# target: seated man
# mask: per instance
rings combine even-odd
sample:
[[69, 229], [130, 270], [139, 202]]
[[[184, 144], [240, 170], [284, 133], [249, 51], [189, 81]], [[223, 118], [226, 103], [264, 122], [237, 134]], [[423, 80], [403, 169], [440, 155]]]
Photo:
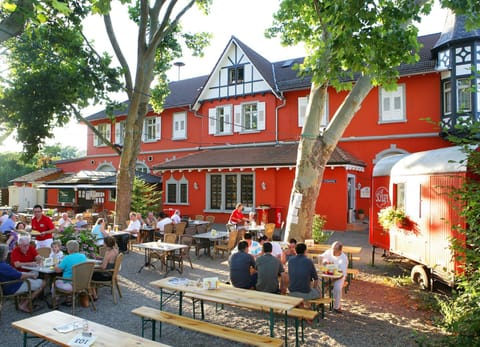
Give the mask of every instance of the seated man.
[[16, 215], [12, 213], [13, 214], [10, 214], [8, 218], [1, 224], [0, 228], [0, 232], [4, 234], [6, 234], [10, 232], [11, 231], [15, 230], [16, 226]]
[[255, 267], [255, 260], [253, 256], [248, 253], [248, 243], [245, 241], [241, 241], [238, 245], [238, 252], [231, 255], [229, 260], [230, 268], [230, 279], [232, 283], [235, 287], [247, 289], [251, 289], [255, 287], [256, 274], [252, 274], [252, 271]]
[[[289, 285], [289, 295], [302, 298], [305, 300], [312, 300], [320, 297], [320, 292], [318, 289], [318, 276], [312, 260], [305, 256], [306, 246], [303, 242], [296, 245], [296, 251], [297, 255], [291, 258], [288, 263]], [[313, 285], [311, 284], [313, 279]]]
[[281, 258], [283, 264], [287, 263], [292, 257], [296, 256], [296, 250], [295, 250], [297, 243], [296, 239], [292, 238], [289, 242], [288, 248], [283, 251]]
[[[260, 291], [272, 293], [280, 293], [284, 294], [286, 292], [285, 283], [285, 274], [283, 266], [278, 258], [272, 255], [272, 244], [269, 242], [263, 242], [263, 255], [257, 258], [256, 262], [257, 276], [258, 276], [257, 280], [256, 289]], [[281, 277], [280, 288], [278, 279], [279, 275]]]
[[273, 242], [267, 238], [268, 237], [264, 235], [260, 237], [258, 243], [262, 246], [266, 243], [268, 242], [271, 243], [272, 249], [271, 254], [275, 257], [279, 259], [281, 259], [281, 257], [283, 252], [279, 243], [277, 242]]
[[35, 247], [30, 244], [30, 238], [27, 236], [20, 236], [17, 242], [17, 246], [13, 250], [10, 257], [10, 261], [13, 267], [19, 271], [25, 272], [30, 270], [23, 269], [22, 266], [34, 266], [42, 261], [42, 257], [38, 253]]
[[[41, 279], [37, 279], [38, 274], [35, 272], [20, 272], [5, 262], [9, 251], [7, 244], [0, 244], [0, 282], [4, 282], [16, 280], [25, 280], [29, 282], [32, 293], [32, 298], [36, 298], [43, 290], [45, 286], [45, 282]], [[5, 295], [20, 294], [28, 292], [28, 285], [25, 281], [21, 282], [4, 285], [2, 289]], [[25, 312], [31, 312], [28, 300], [26, 299], [19, 303], [19, 309]]]
[[81, 230], [86, 228], [88, 224], [88, 222], [87, 221], [83, 219], [83, 214], [80, 213], [76, 215], [76, 219], [75, 228], [77, 230]]
[[343, 245], [340, 241], [335, 241], [331, 246], [331, 248], [327, 250], [320, 256], [324, 264], [335, 264], [339, 270], [343, 273], [343, 276], [335, 280], [333, 286], [334, 312], [341, 313], [341, 302], [343, 287], [347, 274], [348, 262], [348, 258], [343, 251]]

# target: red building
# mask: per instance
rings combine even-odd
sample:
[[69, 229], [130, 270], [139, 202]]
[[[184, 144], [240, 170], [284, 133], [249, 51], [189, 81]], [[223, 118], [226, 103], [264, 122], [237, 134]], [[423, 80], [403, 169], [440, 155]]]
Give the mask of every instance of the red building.
[[[311, 81], [309, 77], [298, 77], [292, 66], [303, 61], [303, 57], [272, 63], [233, 36], [209, 75], [170, 83], [171, 92], [161, 114], [149, 113], [144, 121], [144, 131], [137, 169], [162, 176], [165, 208], [180, 209], [184, 215], [207, 214], [216, 215], [218, 222], [226, 222], [236, 203], [240, 201], [252, 209], [267, 204], [275, 214], [268, 217], [277, 222], [284, 221], [295, 172], [298, 139], [302, 129]], [[326, 229], [345, 230], [354, 210], [360, 208], [369, 211], [374, 193], [371, 189], [372, 170], [376, 162], [389, 155], [415, 152], [451, 145], [443, 137], [437, 124], [441, 122], [453, 128], [457, 114], [452, 106], [461, 101], [463, 114], [467, 109], [464, 103], [469, 102], [468, 107], [478, 119], [480, 98], [476, 92], [465, 89], [465, 68], [452, 72], [451, 62], [463, 59], [465, 65], [479, 62], [478, 32], [464, 42], [471, 50], [464, 54], [448, 53], [454, 37], [447, 39], [445, 35], [435, 34], [419, 37], [422, 46], [417, 64], [401, 66], [396, 91], [387, 91], [381, 87], [373, 90], [364, 101], [361, 108], [345, 132], [325, 171], [316, 212], [327, 217]], [[87, 156], [77, 161], [60, 162], [56, 165], [65, 171], [92, 170], [116, 170], [120, 157], [102, 143], [89, 130]], [[119, 112], [113, 125], [103, 111], [86, 118], [115, 144], [123, 145], [124, 113]], [[347, 94], [330, 88], [322, 126], [326, 125]]]

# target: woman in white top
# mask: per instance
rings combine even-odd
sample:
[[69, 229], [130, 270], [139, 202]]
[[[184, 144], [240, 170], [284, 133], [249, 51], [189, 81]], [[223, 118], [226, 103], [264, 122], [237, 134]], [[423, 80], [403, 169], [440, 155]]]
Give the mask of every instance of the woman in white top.
[[324, 264], [332, 264], [336, 265], [337, 269], [342, 272], [343, 276], [336, 280], [335, 281], [333, 286], [334, 308], [334, 312], [341, 313], [341, 301], [344, 283], [346, 278], [348, 265], [348, 260], [347, 256], [343, 252], [343, 245], [340, 241], [335, 241], [331, 246], [331, 248], [325, 251], [321, 256]]
[[181, 222], [180, 212], [178, 209], [172, 214], [171, 219], [174, 224], [177, 224]]

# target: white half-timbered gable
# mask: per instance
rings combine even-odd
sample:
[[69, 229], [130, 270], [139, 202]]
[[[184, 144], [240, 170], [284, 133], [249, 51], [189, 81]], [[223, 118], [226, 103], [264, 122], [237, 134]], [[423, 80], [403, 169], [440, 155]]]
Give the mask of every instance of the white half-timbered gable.
[[253, 95], [257, 93], [274, 92], [271, 86], [262, 72], [263, 69], [270, 74], [272, 69], [271, 63], [265, 64], [266, 60], [255, 52], [251, 51], [236, 38], [232, 37], [215, 67], [214, 68], [196, 101], [195, 109], [199, 108], [199, 102], [210, 100], [234, 97], [246, 95]]

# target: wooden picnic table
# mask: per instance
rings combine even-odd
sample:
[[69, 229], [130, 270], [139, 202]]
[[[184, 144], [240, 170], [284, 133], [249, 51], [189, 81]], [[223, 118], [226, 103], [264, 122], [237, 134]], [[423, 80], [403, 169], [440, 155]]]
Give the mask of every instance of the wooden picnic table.
[[[44, 341], [48, 341], [60, 346], [68, 347], [71, 340], [81, 332], [83, 319], [57, 310], [49, 312], [11, 323], [13, 327], [19, 330], [23, 333], [23, 346], [26, 347], [29, 339], [34, 338], [38, 338]], [[167, 345], [124, 332], [92, 321], [88, 321], [88, 325], [96, 339], [94, 343], [95, 346], [115, 346], [117, 347], [144, 346], [169, 347]], [[68, 324], [72, 324], [74, 329], [73, 331], [63, 333], [54, 329]]]
[[248, 309], [255, 309], [261, 311], [268, 311], [270, 314], [270, 336], [274, 338], [274, 318], [275, 312], [283, 312], [285, 319], [285, 346], [287, 343], [287, 333], [288, 311], [298, 306], [303, 302], [302, 298], [269, 293], [245, 289], [222, 285], [215, 289], [205, 289], [196, 285], [197, 281], [176, 281], [171, 277], [151, 282], [152, 285], [160, 289], [160, 309], [163, 310], [164, 296], [166, 293], [168, 301], [173, 295], [178, 296], [179, 306], [179, 315], [182, 315], [182, 306], [183, 296], [187, 296], [202, 301], [206, 301]]

